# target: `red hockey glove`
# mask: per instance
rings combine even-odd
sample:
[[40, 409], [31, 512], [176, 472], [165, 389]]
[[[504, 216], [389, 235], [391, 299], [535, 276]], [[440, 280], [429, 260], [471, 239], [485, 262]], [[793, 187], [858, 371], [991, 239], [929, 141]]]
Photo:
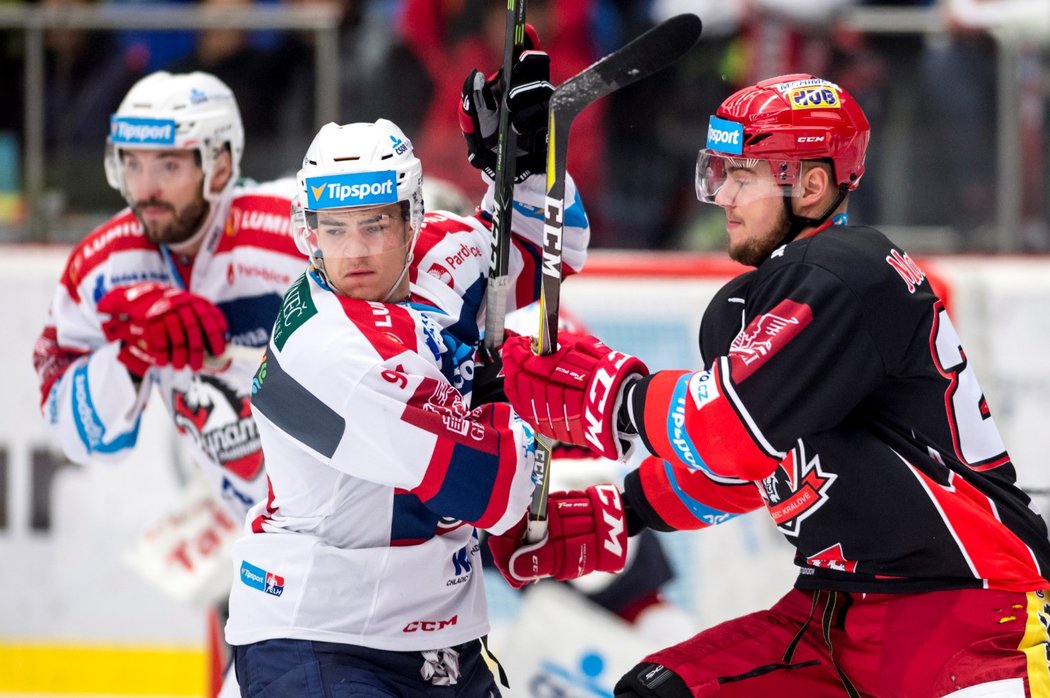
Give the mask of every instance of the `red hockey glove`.
[[612, 350], [590, 335], [561, 332], [559, 336], [559, 348], [554, 354], [539, 356], [533, 355], [529, 337], [513, 337], [507, 340], [502, 350], [507, 398], [518, 414], [542, 434], [558, 441], [589, 447], [603, 457], [616, 460], [623, 456], [616, 421], [622, 388], [626, 381], [648, 375], [648, 370], [644, 363], [635, 357]]
[[542, 577], [552, 577], [561, 581], [574, 579], [594, 571], [619, 573], [625, 565], [627, 546], [626, 522], [619, 490], [610, 483], [590, 487], [583, 491], [551, 492], [548, 499], [548, 531], [544, 539], [537, 543], [523, 543], [526, 520], [522, 521], [503, 535], [489, 537], [488, 542], [495, 564], [505, 579], [516, 589]]
[[222, 312], [207, 299], [174, 287], [153, 282], [143, 282], [129, 286], [118, 286], [109, 291], [98, 303], [98, 311], [111, 317], [101, 325], [107, 340], [121, 342], [120, 358], [132, 374], [141, 378], [150, 366], [171, 366], [176, 369], [189, 368], [195, 372], [202, 368], [206, 355], [219, 356], [225, 351], [227, 324]]
[[[517, 144], [515, 166], [515, 181], [520, 182], [533, 174], [545, 172], [548, 108], [553, 89], [550, 79], [550, 60], [548, 54], [539, 50], [539, 40], [532, 26], [526, 25], [526, 49], [516, 58], [511, 71], [511, 87], [508, 99], [512, 127], [517, 135]], [[498, 143], [499, 109], [504, 88], [502, 70], [498, 70], [486, 77], [475, 68], [464, 82], [460, 107], [460, 125], [468, 146], [468, 159], [473, 166], [484, 171], [490, 178], [495, 179]]]

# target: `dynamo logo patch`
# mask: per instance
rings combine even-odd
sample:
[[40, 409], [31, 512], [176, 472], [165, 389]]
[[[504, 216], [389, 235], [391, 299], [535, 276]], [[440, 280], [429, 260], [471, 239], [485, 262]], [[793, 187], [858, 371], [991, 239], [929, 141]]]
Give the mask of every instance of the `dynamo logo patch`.
[[114, 115], [110, 121], [110, 141], [116, 144], [142, 145], [173, 146], [175, 141], [176, 125], [173, 119], [158, 119], [135, 117], [122, 117]]
[[272, 595], [277, 596], [282, 596], [284, 589], [284, 578], [255, 566], [242, 560], [239, 573], [241, 581], [246, 585]]
[[376, 172], [353, 173], [313, 177], [306, 180], [307, 190], [307, 208], [311, 210], [397, 203], [396, 174], [393, 170]]
[[706, 148], [712, 150], [720, 152], [739, 155], [743, 153], [744, 130], [743, 125], [716, 117], [712, 115], [709, 120], [709, 127], [707, 137]]

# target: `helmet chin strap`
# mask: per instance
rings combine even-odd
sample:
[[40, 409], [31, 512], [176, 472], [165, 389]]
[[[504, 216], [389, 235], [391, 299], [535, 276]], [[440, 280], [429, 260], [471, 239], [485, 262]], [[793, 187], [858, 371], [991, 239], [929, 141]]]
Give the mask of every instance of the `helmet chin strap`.
[[793, 240], [805, 229], [811, 227], [817, 227], [824, 223], [844, 201], [848, 193], [848, 186], [840, 183], [836, 198], [820, 216], [815, 218], [797, 215], [793, 212], [791, 202], [792, 198], [786, 189], [783, 199], [789, 225], [788, 229], [783, 237], [774, 248], [775, 249]]
[[413, 252], [411, 248], [409, 248], [403, 269], [397, 279], [385, 295], [381, 302], [385, 303], [394, 302], [398, 302], [403, 299], [394, 299], [392, 298], [395, 294], [402, 281], [408, 272], [412, 261], [413, 261]]
[[406, 256], [403, 268], [397, 279], [388, 291], [382, 301], [383, 303], [394, 302], [399, 302], [404, 299], [392, 299], [400, 285], [409, 271], [411, 264], [414, 259], [414, 247], [419, 235], [422, 225], [417, 225], [415, 228], [409, 227], [412, 233], [407, 245], [407, 249]]

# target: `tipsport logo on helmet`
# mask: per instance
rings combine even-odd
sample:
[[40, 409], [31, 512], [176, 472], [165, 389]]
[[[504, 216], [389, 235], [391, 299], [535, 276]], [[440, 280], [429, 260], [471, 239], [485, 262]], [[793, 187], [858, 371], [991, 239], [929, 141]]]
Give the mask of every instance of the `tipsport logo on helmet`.
[[172, 146], [175, 142], [176, 125], [174, 120], [166, 119], [160, 119], [112, 116], [110, 128], [110, 141], [116, 144], [131, 145], [143, 145]]
[[741, 155], [743, 151], [744, 130], [741, 124], [716, 117], [711, 115], [709, 122], [709, 127], [707, 137], [706, 148], [718, 152]]
[[341, 174], [306, 178], [307, 198], [307, 208], [313, 210], [397, 203], [396, 174], [393, 170], [374, 172]]

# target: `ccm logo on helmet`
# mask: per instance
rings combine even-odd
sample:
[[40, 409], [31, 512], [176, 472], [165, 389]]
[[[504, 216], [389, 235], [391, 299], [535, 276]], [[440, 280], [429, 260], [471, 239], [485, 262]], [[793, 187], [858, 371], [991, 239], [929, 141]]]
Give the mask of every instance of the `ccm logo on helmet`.
[[387, 171], [343, 174], [308, 178], [306, 182], [308, 195], [307, 208], [314, 210], [343, 207], [393, 203], [397, 203], [396, 180], [395, 171]]
[[130, 144], [174, 145], [176, 126], [174, 120], [123, 117], [111, 116], [110, 138], [113, 143]]
[[743, 150], [744, 130], [741, 124], [711, 116], [709, 122], [706, 148], [730, 154], [742, 154]]

